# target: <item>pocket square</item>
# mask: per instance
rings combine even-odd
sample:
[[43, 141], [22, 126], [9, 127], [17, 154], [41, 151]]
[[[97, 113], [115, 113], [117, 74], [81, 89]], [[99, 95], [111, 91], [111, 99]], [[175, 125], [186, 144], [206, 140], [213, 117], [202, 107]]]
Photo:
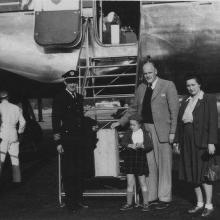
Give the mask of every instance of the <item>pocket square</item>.
[[166, 97], [166, 94], [162, 93], [161, 96], [162, 97]]

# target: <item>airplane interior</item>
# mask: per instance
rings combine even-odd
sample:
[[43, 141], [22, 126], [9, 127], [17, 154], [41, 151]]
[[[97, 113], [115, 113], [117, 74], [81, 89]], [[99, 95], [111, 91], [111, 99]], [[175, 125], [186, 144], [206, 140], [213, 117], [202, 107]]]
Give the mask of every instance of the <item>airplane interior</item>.
[[[99, 39], [102, 44], [114, 44], [114, 40], [119, 43], [122, 44], [136, 43], [138, 41], [139, 35], [140, 8], [140, 2], [138, 1], [100, 1], [96, 1], [96, 20]], [[112, 25], [117, 25], [113, 28]], [[119, 39], [113, 39], [117, 37]]]

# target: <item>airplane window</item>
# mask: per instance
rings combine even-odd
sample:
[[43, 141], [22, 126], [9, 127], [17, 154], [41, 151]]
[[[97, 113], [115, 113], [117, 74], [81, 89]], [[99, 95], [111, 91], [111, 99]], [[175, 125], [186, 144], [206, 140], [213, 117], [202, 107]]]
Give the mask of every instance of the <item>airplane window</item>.
[[140, 1], [125, 1], [127, 2], [119, 1], [101, 1], [97, 1], [96, 5], [96, 9], [97, 19], [96, 21], [99, 40], [104, 44], [123, 44], [136, 43], [138, 39], [139, 32], [140, 10]]

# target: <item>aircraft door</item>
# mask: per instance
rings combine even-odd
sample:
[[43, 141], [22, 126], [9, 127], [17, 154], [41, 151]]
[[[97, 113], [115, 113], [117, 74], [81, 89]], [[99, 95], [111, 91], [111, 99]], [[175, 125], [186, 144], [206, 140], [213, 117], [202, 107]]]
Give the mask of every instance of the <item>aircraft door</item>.
[[95, 13], [94, 15], [95, 19], [95, 27], [96, 35], [98, 42], [104, 45], [115, 46], [123, 44], [136, 44], [138, 40], [139, 36], [140, 11], [140, 1], [122, 1], [112, 0], [114, 1], [97, 0], [94, 7]]
[[76, 47], [80, 43], [82, 36], [82, 30], [81, 7], [81, 0], [47, 0], [49, 1], [41, 0], [33, 0], [33, 5], [35, 12], [35, 19], [34, 38], [37, 43], [42, 46], [47, 47]]

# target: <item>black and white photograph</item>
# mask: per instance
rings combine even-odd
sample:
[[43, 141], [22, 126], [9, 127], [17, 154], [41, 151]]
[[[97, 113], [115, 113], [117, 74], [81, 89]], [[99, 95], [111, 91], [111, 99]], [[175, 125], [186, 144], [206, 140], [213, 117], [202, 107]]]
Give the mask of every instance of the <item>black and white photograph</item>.
[[201, 220], [205, 219], [216, 220], [220, 218], [220, 0], [51, 0], [0, 0], [0, 220], [116, 220], [120, 219], [133, 220]]

